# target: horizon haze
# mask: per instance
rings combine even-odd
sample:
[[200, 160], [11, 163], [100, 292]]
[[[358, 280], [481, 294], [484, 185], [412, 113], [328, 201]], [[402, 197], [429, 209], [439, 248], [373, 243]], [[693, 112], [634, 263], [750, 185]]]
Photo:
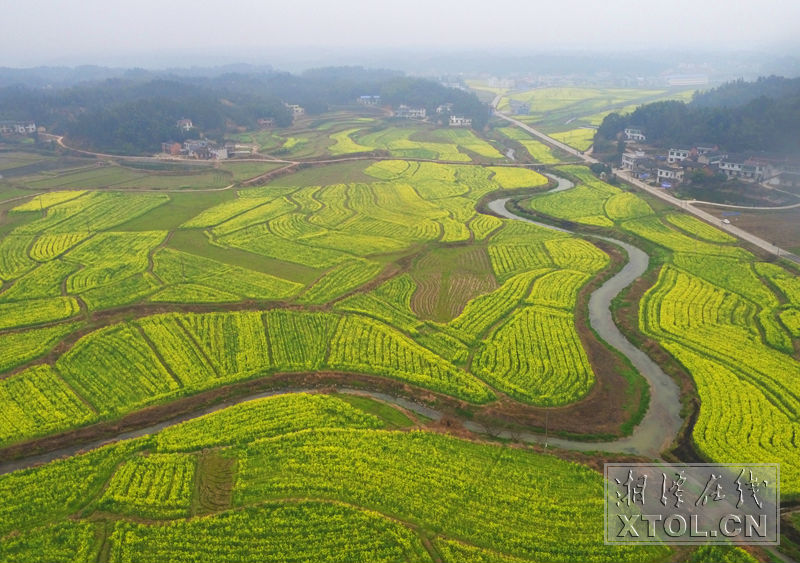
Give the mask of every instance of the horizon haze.
[[342, 60], [368, 62], [387, 52], [412, 52], [425, 55], [460, 52], [512, 53], [523, 56], [539, 52], [572, 52], [577, 51], [623, 53], [646, 51], [758, 52], [773, 55], [792, 55], [800, 44], [795, 32], [800, 16], [800, 3], [784, 0], [749, 1], [737, 3], [674, 1], [668, 3], [620, 0], [598, 9], [597, 4], [586, 0], [565, 0], [554, 5], [513, 0], [504, 4], [502, 11], [492, 11], [482, 2], [445, 0], [433, 3], [415, 0], [392, 6], [348, 0], [336, 3], [264, 4], [248, 0], [227, 5], [223, 8], [182, 0], [166, 3], [144, 0], [134, 4], [111, 4], [98, 0], [70, 3], [59, 0], [45, 0], [34, 3], [13, 3], [4, 7], [6, 29], [0, 41], [0, 66], [23, 67], [46, 65], [72, 65], [138, 66], [149, 68], [241, 62], [278, 65], [292, 70]]

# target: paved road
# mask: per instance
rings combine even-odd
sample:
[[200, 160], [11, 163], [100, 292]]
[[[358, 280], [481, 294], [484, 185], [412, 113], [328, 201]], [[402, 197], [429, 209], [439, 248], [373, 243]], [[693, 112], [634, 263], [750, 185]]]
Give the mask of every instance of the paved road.
[[554, 146], [587, 162], [592, 163], [600, 162], [592, 157], [579, 151], [568, 145], [550, 137], [544, 133], [543, 133], [524, 123], [496, 110], [493, 114], [521, 128], [531, 134]]
[[719, 203], [700, 200], [689, 200], [689, 203], [693, 205], [702, 205], [725, 208], [759, 211], [765, 211], [786, 210], [800, 207], [800, 203], [780, 206], [749, 206]]
[[[690, 201], [678, 199], [662, 189], [651, 186], [631, 176], [628, 170], [614, 169], [617, 176], [626, 182], [641, 189], [714, 225], [747, 242], [772, 254], [800, 263], [800, 257], [732, 224], [725, 224], [711, 214], [694, 206]], [[579, 157], [588, 163], [598, 163], [598, 160], [556, 140], [520, 121], [495, 110], [495, 115], [510, 122], [526, 131], [559, 148]], [[793, 205], [783, 208], [792, 208], [800, 205]]]
[[800, 263], [800, 257], [734, 225], [722, 223], [719, 219], [707, 212], [694, 206], [690, 201], [682, 200], [673, 196], [663, 189], [654, 187], [632, 177], [629, 171], [616, 169], [615, 173], [623, 180], [675, 206], [687, 211], [743, 240], [768, 252], [791, 260]]

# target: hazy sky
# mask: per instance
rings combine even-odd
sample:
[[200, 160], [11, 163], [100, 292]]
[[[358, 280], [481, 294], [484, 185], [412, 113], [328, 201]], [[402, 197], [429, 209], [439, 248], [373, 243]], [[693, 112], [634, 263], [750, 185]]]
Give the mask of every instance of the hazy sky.
[[511, 48], [530, 51], [597, 48], [608, 52], [636, 48], [679, 48], [766, 49], [796, 54], [800, 24], [800, 0], [506, 0], [502, 1], [444, 0], [363, 1], [359, 0], [304, 1], [246, 0], [221, 1], [183, 0], [36, 0], [18, 1], [4, 0], [2, 8], [3, 31], [0, 35], [0, 66], [27, 66], [39, 64], [112, 64], [116, 61], [158, 67], [159, 55], [187, 54], [187, 64], [202, 64], [202, 57], [219, 49], [238, 54], [250, 62], [270, 63], [270, 54], [300, 46], [351, 48], [401, 47], [430, 48]]

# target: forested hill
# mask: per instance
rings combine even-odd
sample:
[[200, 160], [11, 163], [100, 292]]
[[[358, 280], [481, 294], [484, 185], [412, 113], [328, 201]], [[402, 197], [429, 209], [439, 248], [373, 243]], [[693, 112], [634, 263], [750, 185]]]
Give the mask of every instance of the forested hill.
[[0, 89], [0, 119], [31, 120], [53, 131], [65, 134], [99, 150], [124, 154], [144, 154], [156, 152], [164, 140], [181, 140], [182, 135], [174, 125], [179, 119], [190, 118], [196, 127], [193, 136], [201, 132], [212, 138], [219, 138], [231, 127], [255, 127], [259, 118], [273, 118], [278, 126], [290, 125], [292, 119], [283, 102], [302, 105], [309, 114], [319, 114], [334, 106], [350, 104], [360, 95], [380, 95], [386, 103], [425, 106], [432, 115], [439, 104], [454, 103], [453, 111], [471, 117], [476, 128], [484, 127], [488, 119], [487, 107], [472, 93], [445, 87], [433, 81], [407, 77], [396, 71], [363, 69], [358, 66], [310, 70], [298, 75], [278, 72], [234, 73], [201, 77], [170, 76], [137, 78], [132, 75], [57, 89], [11, 86]]
[[763, 97], [774, 99], [795, 96], [800, 92], [800, 78], [790, 79], [776, 76], [762, 77], [752, 82], [741, 80], [731, 81], [711, 90], [695, 92], [690, 105], [694, 107], [736, 107], [744, 105], [758, 98]]
[[627, 127], [633, 125], [644, 128], [649, 142], [664, 147], [674, 145], [687, 146], [699, 143], [713, 143], [728, 151], [768, 151], [783, 154], [797, 154], [800, 149], [800, 79], [787, 80], [776, 76], [752, 82], [736, 81], [696, 95], [690, 103], [674, 101], [658, 102], [641, 106], [628, 115], [610, 114], [605, 118], [598, 131], [596, 140], [601, 142], [615, 139]]

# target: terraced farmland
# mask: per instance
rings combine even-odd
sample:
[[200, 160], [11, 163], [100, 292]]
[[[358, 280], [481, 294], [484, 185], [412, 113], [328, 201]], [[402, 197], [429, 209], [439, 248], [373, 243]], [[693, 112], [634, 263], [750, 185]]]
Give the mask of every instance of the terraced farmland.
[[[377, 132], [372, 132], [358, 136], [358, 145], [389, 151], [392, 156], [460, 162], [472, 162], [469, 153], [477, 154], [478, 158], [500, 160], [504, 158], [502, 154], [490, 144], [476, 135], [471, 130], [443, 129], [430, 129], [414, 127], [390, 127]], [[339, 150], [335, 144], [333, 150]]]
[[[274, 148], [293, 155], [387, 151], [397, 158], [312, 166], [251, 188], [236, 182], [279, 166], [274, 163], [227, 163], [212, 172], [155, 174], [129, 166], [112, 165], [36, 177], [30, 181], [65, 188], [20, 201], [0, 221], [0, 457], [175, 417], [190, 419], [138, 438], [0, 477], [0, 561], [132, 560], [599, 561], [667, 561], [672, 552], [663, 547], [621, 549], [602, 544], [602, 479], [591, 467], [614, 455], [544, 453], [477, 440], [474, 431], [516, 440], [523, 429], [586, 439], [608, 441], [632, 432], [648, 406], [645, 381], [590, 330], [587, 285], [625, 264], [624, 253], [588, 233], [618, 236], [649, 251], [652, 266], [636, 286], [639, 303], [618, 302], [631, 337], [662, 363], [688, 374], [696, 387], [697, 420], [687, 435], [700, 458], [716, 461], [782, 462], [784, 498], [800, 498], [796, 435], [799, 412], [800, 285], [794, 271], [762, 260], [720, 230], [597, 179], [585, 166], [557, 166], [577, 187], [545, 194], [548, 177], [520, 166], [506, 166], [495, 146], [472, 131], [320, 119], [317, 128], [308, 120], [281, 135]], [[554, 219], [586, 237], [480, 213], [488, 195], [501, 190], [538, 217]], [[138, 188], [149, 175], [154, 188], [179, 188], [187, 177], [209, 186], [230, 180], [234, 187], [190, 200], [172, 192], [114, 191], [96, 185]], [[541, 160], [559, 157], [523, 136], [507, 132]], [[402, 413], [386, 403], [352, 395], [353, 387], [410, 409]], [[194, 419], [196, 411], [261, 396]], [[289, 387], [323, 391], [262, 397]], [[347, 395], [328, 395], [334, 386]]]
[[[303, 187], [266, 186], [239, 190], [237, 197], [201, 210], [179, 228], [203, 232], [222, 261], [229, 247], [271, 259], [275, 276], [170, 247], [170, 231], [114, 231], [125, 219], [124, 208], [133, 218], [169, 201], [170, 196], [154, 194], [54, 193], [9, 236], [16, 278], [0, 296], [0, 329], [32, 329], [3, 336], [20, 354], [6, 361], [8, 366], [23, 365], [52, 348], [74, 326], [38, 328], [42, 324], [75, 320], [83, 305], [90, 312], [147, 302], [175, 306], [194, 303], [223, 308], [246, 300], [278, 304], [267, 312], [225, 312], [147, 316], [96, 328], [45, 362], [64, 384], [62, 401], [83, 400], [90, 410], [84, 415], [35, 430], [23, 424], [7, 434], [5, 444], [31, 439], [46, 431], [74, 428], [233, 383], [285, 373], [324, 369], [394, 379], [480, 404], [495, 398], [484, 382], [499, 383], [476, 363], [474, 374], [463, 365], [469, 347], [491, 342], [501, 316], [524, 310], [533, 279], [564, 267], [587, 273], [570, 278], [569, 288], [554, 297], [544, 288], [540, 303], [571, 311], [579, 288], [609, 263], [604, 254], [592, 246], [544, 229], [511, 224], [475, 212], [475, 202], [495, 189], [511, 190], [544, 185], [547, 178], [528, 170], [383, 161], [365, 168], [375, 182]], [[473, 238], [477, 245], [432, 251], [410, 276], [399, 276], [391, 261], [417, 253], [428, 244], [468, 243]], [[282, 264], [311, 265], [319, 274], [304, 285], [280, 277]], [[519, 400], [549, 405], [539, 397], [541, 384], [533, 378], [517, 384]], [[576, 365], [585, 365], [581, 344], [574, 341], [561, 352], [576, 355]], [[579, 399], [591, 383], [589, 367], [582, 389], [556, 400], [561, 403]], [[476, 266], [457, 275], [448, 273], [468, 261]], [[447, 133], [446, 138], [467, 143], [465, 133]], [[35, 346], [28, 340], [38, 334], [53, 334]], [[44, 417], [45, 403], [25, 416]], [[25, 372], [8, 377], [9, 385], [23, 380]], [[73, 231], [82, 221], [99, 227]], [[335, 312], [312, 310], [335, 303]], [[373, 283], [379, 275], [389, 275], [389, 282]], [[132, 199], [131, 207], [122, 207], [123, 197]], [[24, 203], [15, 213], [28, 214]], [[426, 327], [424, 318], [439, 321]], [[292, 310], [280, 307], [294, 301]]]
[[[775, 264], [766, 263], [734, 243], [733, 237], [692, 217], [672, 212], [657, 213], [636, 195], [617, 192], [573, 167], [569, 172], [584, 184], [567, 192], [534, 197], [529, 205], [536, 211], [577, 222], [594, 223], [585, 219], [587, 213], [600, 213], [602, 204], [609, 227], [613, 223], [665, 251], [656, 282], [644, 295], [639, 306], [639, 329], [670, 353], [694, 380], [700, 400], [699, 415], [691, 436], [694, 447], [704, 458], [721, 462], [741, 461], [782, 463], [782, 495], [795, 499], [800, 489], [800, 477], [795, 470], [800, 453], [792, 438], [798, 429], [800, 364], [795, 357], [796, 336], [793, 312], [800, 294], [796, 275]], [[583, 193], [581, 206], [575, 204], [575, 195]]]
[[[221, 561], [285, 561], [288, 553], [300, 560], [433, 561], [433, 554], [422, 530], [436, 530], [436, 542], [449, 561], [459, 561], [458, 553], [488, 553], [505, 560], [540, 561], [589, 560], [638, 562], [659, 560], [670, 552], [664, 547], [626, 548], [602, 546], [601, 533], [602, 477], [588, 467], [531, 451], [471, 442], [428, 432], [399, 432], [380, 429], [382, 421], [338, 398], [298, 394], [250, 402], [206, 416], [203, 423], [190, 421], [151, 436], [110, 446], [25, 471], [0, 476], [0, 492], [16, 491], [0, 508], [1, 558], [5, 561], [36, 560], [65, 561], [97, 554], [104, 543], [113, 560], [186, 561], [209, 558]], [[569, 531], [569, 548], [564, 543], [568, 533], [545, 515], [554, 502], [568, 519], [582, 522], [580, 529]], [[219, 500], [196, 518], [191, 495], [193, 483], [205, 483], [200, 496]], [[247, 421], [260, 420], [269, 437], [253, 436]], [[210, 443], [232, 444], [216, 452], [200, 449]], [[76, 519], [60, 520], [68, 513], [81, 514]], [[540, 475], [559, 475], [558, 479], [541, 480]], [[201, 429], [223, 428], [221, 433]]]

